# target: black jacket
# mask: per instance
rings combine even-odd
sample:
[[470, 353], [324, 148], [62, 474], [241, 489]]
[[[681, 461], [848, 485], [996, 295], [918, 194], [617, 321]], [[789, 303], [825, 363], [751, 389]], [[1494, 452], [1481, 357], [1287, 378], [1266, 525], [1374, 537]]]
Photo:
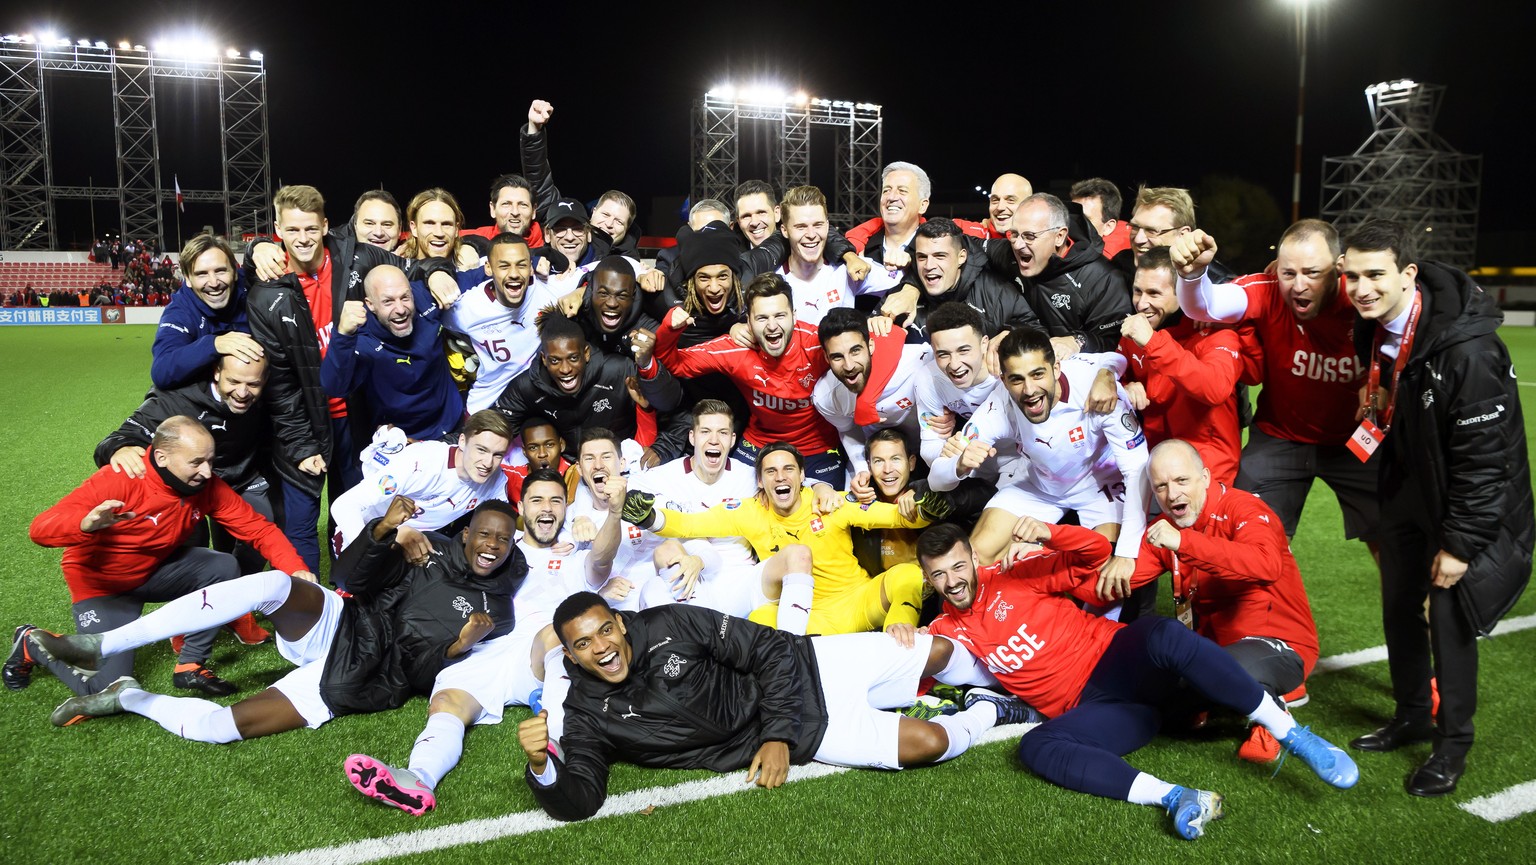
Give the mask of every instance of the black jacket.
[[[547, 218], [549, 208], [563, 197], [554, 182], [548, 156], [548, 139], [544, 129], [531, 133], [526, 122], [519, 127], [519, 141], [523, 174], [533, 189], [537, 214], [541, 225], [548, 225]], [[614, 243], [609, 235], [596, 227], [592, 228], [591, 247], [586, 260], [596, 260], [608, 254], [618, 254], [639, 258], [637, 219], [639, 214], [631, 214], [629, 230], [622, 241]], [[547, 235], [546, 246], [550, 245], [553, 235]]]
[[908, 283], [918, 286], [919, 294], [916, 311], [906, 328], [908, 343], [926, 343], [930, 341], [925, 319], [938, 306], [951, 301], [963, 302], [978, 312], [983, 321], [986, 336], [995, 336], [1002, 331], [1025, 326], [1043, 329], [1041, 322], [1014, 279], [1003, 275], [987, 261], [985, 241], [967, 235], [960, 238], [967, 251], [967, 258], [954, 288], [940, 296], [930, 296], [913, 273], [909, 272]]
[[[289, 273], [274, 281], [256, 283], [247, 296], [247, 316], [253, 337], [264, 347], [268, 361], [268, 379], [263, 397], [271, 414], [275, 437], [272, 462], [275, 470], [284, 480], [313, 495], [320, 495], [326, 476], [310, 475], [298, 469], [298, 463], [317, 453], [330, 465], [338, 458], [356, 460], [357, 454], [334, 455], [328, 400], [320, 380], [321, 354], [310, 310], [297, 276]], [[331, 257], [332, 328], [333, 332], [346, 300], [362, 300], [364, 277], [374, 266], [387, 263], [400, 267], [411, 280], [425, 280], [432, 273], [440, 270], [452, 275], [452, 264], [446, 259], [406, 260], [358, 240], [349, 232], [337, 232], [326, 236], [326, 248]], [[372, 417], [359, 393], [348, 398], [348, 416]], [[251, 243], [246, 255], [259, 244], [272, 242], [261, 237]]]
[[[633, 357], [604, 354], [594, 350], [583, 374], [581, 386], [575, 394], [566, 394], [557, 387], [542, 361], [536, 357], [530, 367], [512, 380], [492, 407], [503, 414], [514, 429], [520, 429], [525, 418], [542, 415], [552, 420], [567, 446], [565, 456], [575, 463], [581, 428], [593, 426], [605, 427], [622, 438], [634, 438], [636, 431], [636, 406], [627, 389], [626, 378], [638, 375]], [[638, 378], [640, 389], [658, 413], [669, 412], [678, 406], [682, 391], [675, 377], [660, 363], [654, 379]]]
[[[1439, 543], [1439, 547], [1469, 563], [1468, 572], [1455, 586], [1474, 630], [1486, 636], [1519, 598], [1530, 577], [1536, 530], [1526, 437], [1517, 381], [1508, 351], [1496, 332], [1503, 316], [1492, 299], [1464, 272], [1432, 261], [1420, 261], [1418, 279], [1423, 305], [1409, 361], [1400, 378], [1391, 426], [1381, 446], [1380, 491], [1383, 525], [1411, 524]], [[1376, 329], [1375, 324], [1361, 321], [1356, 330], [1356, 348], [1369, 361]], [[1390, 381], [1391, 367], [1383, 365], [1383, 384]]]
[[264, 447], [270, 436], [266, 406], [259, 399], [244, 415], [229, 411], [228, 405], [215, 396], [213, 382], [206, 380], [167, 390], [151, 389], [143, 402], [121, 426], [98, 444], [93, 455], [98, 468], [107, 465], [116, 451], [125, 446], [149, 447], [154, 430], [163, 421], [178, 414], [191, 417], [207, 428], [215, 441], [215, 454], [212, 467], [214, 474], [238, 492], [260, 477], [266, 458]]
[[444, 652], [456, 640], [471, 612], [486, 612], [496, 624], [481, 642], [509, 633], [515, 625], [512, 598], [528, 574], [526, 560], [515, 544], [500, 569], [483, 578], [470, 571], [460, 536], [447, 537], [431, 532], [424, 533], [435, 549], [426, 566], [408, 565], [395, 543], [394, 531], [379, 540], [373, 539], [374, 519], [335, 563], [337, 585], [346, 585], [352, 596], [345, 601], [321, 679], [320, 694], [335, 716], [399, 708], [413, 695], [429, 693], [437, 674], [449, 663]]
[[811, 761], [826, 731], [827, 711], [811, 640], [699, 607], [669, 604], [635, 613], [620, 613], [632, 651], [628, 678], [619, 684], [608, 684], [574, 664], [567, 664], [572, 684], [565, 700], [565, 727], [560, 742], [563, 758], [554, 757], [556, 783], [546, 788], [524, 772], [536, 799], [549, 815], [560, 820], [581, 820], [594, 814], [605, 801], [609, 763], [618, 760], [658, 768], [704, 768], [723, 773], [747, 767], [765, 741], [786, 742], [794, 765]]
[[1069, 206], [1068, 235], [1072, 243], [1064, 257], [1054, 256], [1039, 276], [1029, 279], [1020, 277], [1008, 242], [988, 244], [988, 253], [993, 265], [1017, 280], [1025, 297], [1050, 336], [1076, 336], [1082, 338], [1085, 352], [1108, 352], [1116, 350], [1125, 318], [1134, 312], [1129, 285], [1126, 275], [1102, 256], [1103, 240], [1082, 214], [1080, 205]]

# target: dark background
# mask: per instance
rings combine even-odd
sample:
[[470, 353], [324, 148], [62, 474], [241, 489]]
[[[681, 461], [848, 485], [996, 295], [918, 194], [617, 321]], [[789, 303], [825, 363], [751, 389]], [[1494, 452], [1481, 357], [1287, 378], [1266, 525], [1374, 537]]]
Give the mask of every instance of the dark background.
[[[771, 79], [814, 96], [880, 103], [884, 108], [884, 158], [916, 161], [933, 176], [933, 212], [984, 215], [983, 189], [1002, 171], [1018, 171], [1046, 191], [1091, 174], [1109, 177], [1130, 196], [1139, 183], [1211, 189], [1215, 177], [1234, 177], [1262, 188], [1289, 217], [1297, 71], [1294, 9], [1284, 0], [1204, 0], [1184, 3], [930, 3], [906, 17], [887, 4], [604, 4], [422, 3], [406, 16], [356, 3], [41, 2], [0, 16], [0, 30], [143, 43], [194, 26], [224, 45], [266, 55], [273, 182], [312, 183], [326, 193], [331, 220], [344, 220], [357, 193], [382, 184], [403, 202], [421, 188], [440, 185], [457, 194], [472, 226], [486, 223], [486, 184], [493, 175], [518, 169], [517, 130], [533, 97], [554, 103], [550, 155], [561, 190], [587, 200], [614, 186], [638, 199], [645, 233], [671, 233], [688, 184], [689, 106], [714, 83]], [[1436, 129], [1455, 149], [1484, 156], [1479, 264], [1529, 264], [1536, 221], [1526, 202], [1536, 174], [1520, 124], [1536, 106], [1525, 79], [1536, 17], [1523, 3], [1519, 19], [1496, 16], [1482, 3], [1323, 0], [1311, 9], [1302, 211], [1317, 209], [1323, 157], [1352, 153], [1372, 130], [1362, 90], [1371, 83], [1405, 77], [1449, 87]], [[49, 81], [57, 183], [115, 182], [109, 83], [100, 77]], [[220, 186], [215, 90], [162, 82], [159, 97], [162, 172], [188, 189]], [[830, 129], [813, 139], [813, 181], [831, 187]], [[91, 231], [85, 204], [61, 209], [62, 237], [83, 239]], [[220, 218], [220, 208], [188, 206], [184, 233]], [[766, 129], [744, 133], [744, 152], [750, 155], [773, 140]], [[767, 175], [764, 164], [743, 166], [743, 178]], [[98, 230], [107, 229], [108, 205], [97, 204]]]

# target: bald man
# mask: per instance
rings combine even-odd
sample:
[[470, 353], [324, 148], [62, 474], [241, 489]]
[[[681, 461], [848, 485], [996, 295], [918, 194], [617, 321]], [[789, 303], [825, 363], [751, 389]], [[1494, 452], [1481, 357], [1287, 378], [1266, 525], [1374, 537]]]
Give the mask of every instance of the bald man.
[[1005, 237], [1015, 210], [1024, 200], [1033, 194], [1032, 184], [1020, 174], [1006, 173], [999, 176], [992, 185], [989, 194], [989, 217], [982, 223], [986, 229], [989, 237]]
[[[163, 602], [242, 575], [233, 555], [185, 545], [203, 515], [208, 515], [234, 537], [250, 544], [277, 569], [311, 581], [315, 578], [279, 529], [254, 511], [229, 485], [214, 474], [215, 444], [210, 432], [190, 417], [177, 415], [160, 422], [141, 458], [141, 471], [134, 474], [108, 464], [31, 523], [30, 536], [37, 545], [65, 548], [62, 567], [71, 595], [77, 632], [86, 634], [106, 631], [138, 619], [146, 602]], [[132, 651], [110, 658], [93, 679], [83, 679], [68, 666], [30, 656], [24, 637], [32, 626], [18, 627], [12, 653], [4, 665], [5, 683], [14, 689], [28, 685], [33, 665], [43, 663], [77, 694], [89, 694], [133, 671]], [[217, 697], [237, 690], [205, 666], [218, 626], [187, 635], [173, 677], [173, 685]]]
[[[1138, 556], [1133, 585], [1170, 572], [1179, 620], [1219, 645], [1272, 696], [1293, 707], [1305, 702], [1305, 679], [1318, 661], [1318, 638], [1305, 588], [1281, 521], [1270, 507], [1253, 494], [1215, 483], [1195, 448], [1182, 439], [1170, 439], [1153, 448], [1147, 472], [1162, 515], [1147, 527]], [[1239, 753], [1244, 759], [1265, 763], [1279, 755], [1279, 743], [1261, 726], [1254, 726]]]
[[424, 283], [410, 281], [401, 269], [390, 264], [373, 267], [364, 280], [364, 300], [345, 300], [331, 344], [321, 364], [321, 385], [332, 398], [345, 398], [360, 390], [372, 414], [356, 427], [366, 431], [385, 424], [401, 428], [412, 440], [453, 440], [463, 420], [464, 404], [452, 377], [444, 354], [439, 309]]

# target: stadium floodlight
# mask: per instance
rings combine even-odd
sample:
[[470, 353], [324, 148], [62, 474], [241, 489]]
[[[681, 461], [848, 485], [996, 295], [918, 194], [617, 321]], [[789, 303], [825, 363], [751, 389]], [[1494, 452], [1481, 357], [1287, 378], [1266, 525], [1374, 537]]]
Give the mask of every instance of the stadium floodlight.
[[723, 83], [712, 88], [707, 94], [710, 98], [715, 98], [726, 101], [730, 101], [735, 99], [736, 93], [735, 87], [729, 83]]
[[58, 47], [70, 47], [72, 43], [68, 37], [59, 37], [54, 44]]
[[118, 44], [119, 51], [120, 50], [126, 51], [134, 49], [132, 43], [127, 40], [121, 40]]
[[239, 59], [241, 55], [240, 51], [233, 47], [229, 47], [226, 52], [226, 56], [230, 59]]
[[80, 47], [88, 48], [92, 46], [90, 40], [84, 39], [79, 39], [76, 44]]
[[43, 44], [51, 44], [55, 42], [57, 37], [55, 32], [51, 31], [44, 31], [38, 35], [38, 40]]
[[264, 56], [262, 52], [257, 50], [252, 50], [249, 54], [250, 59], [257, 62], [261, 62], [263, 60]]
[[808, 95], [803, 91], [799, 91], [785, 99], [792, 104], [803, 107], [809, 103], [810, 99]]
[[98, 50], [108, 50], [109, 46], [106, 42], [98, 40], [94, 43], [93, 47]]

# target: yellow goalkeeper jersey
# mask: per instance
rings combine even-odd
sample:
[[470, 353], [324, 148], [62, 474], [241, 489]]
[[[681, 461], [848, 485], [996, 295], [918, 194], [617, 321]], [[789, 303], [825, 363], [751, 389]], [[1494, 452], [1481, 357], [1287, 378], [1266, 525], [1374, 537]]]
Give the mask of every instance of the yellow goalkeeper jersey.
[[684, 513], [661, 508], [665, 521], [657, 534], [667, 537], [741, 537], [751, 545], [760, 561], [766, 560], [788, 544], [804, 544], [811, 549], [815, 582], [814, 597], [818, 602], [857, 587], [871, 578], [855, 558], [850, 530], [854, 527], [872, 529], [925, 527], [930, 523], [920, 515], [914, 521], [903, 518], [895, 505], [884, 503], [856, 504], [845, 501], [833, 514], [813, 515], [813, 495], [803, 491], [799, 507], [788, 517], [780, 517], [757, 496], [738, 502], [728, 502], [697, 513]]

